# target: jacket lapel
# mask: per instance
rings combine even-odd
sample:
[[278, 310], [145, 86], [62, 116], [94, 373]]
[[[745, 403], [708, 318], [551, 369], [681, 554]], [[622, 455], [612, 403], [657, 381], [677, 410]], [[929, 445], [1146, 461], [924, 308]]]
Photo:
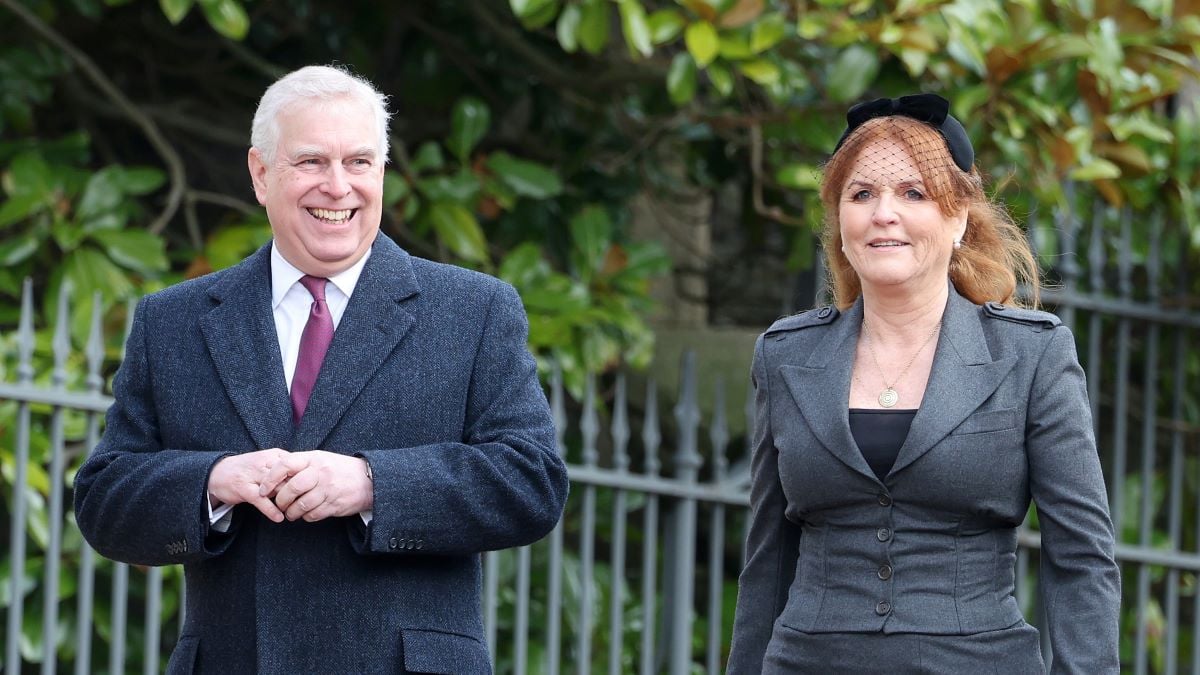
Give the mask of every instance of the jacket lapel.
[[304, 415], [294, 433], [290, 447], [298, 450], [320, 448], [332, 430], [364, 387], [396, 347], [415, 321], [415, 316], [400, 303], [420, 291], [409, 255], [387, 237], [380, 235], [376, 241], [327, 352]]
[[877, 482], [877, 478], [863, 457], [850, 432], [848, 414], [849, 391], [852, 365], [863, 314], [862, 303], [861, 298], [833, 323], [802, 365], [781, 365], [780, 374], [811, 432], [825, 448], [850, 468]]
[[993, 360], [984, 335], [977, 306], [964, 298], [951, 286], [946, 309], [924, 398], [889, 476], [893, 475], [914, 462], [931, 449], [985, 402], [992, 395], [1015, 364], [1017, 358], [1011, 357], [997, 361]]
[[270, 243], [243, 262], [230, 269], [207, 292], [219, 304], [200, 318], [200, 326], [208, 351], [227, 394], [258, 448], [283, 447], [291, 434], [291, 410], [272, 313], [270, 286]]

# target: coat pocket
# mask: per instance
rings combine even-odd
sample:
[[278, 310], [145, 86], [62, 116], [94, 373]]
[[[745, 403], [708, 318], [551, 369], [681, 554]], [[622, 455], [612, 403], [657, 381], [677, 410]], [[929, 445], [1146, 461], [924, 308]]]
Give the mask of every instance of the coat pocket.
[[166, 671], [167, 675], [190, 675], [196, 671], [196, 661], [198, 652], [199, 638], [194, 636], [181, 636], [178, 641], [170, 657]]
[[464, 635], [435, 631], [406, 629], [401, 631], [404, 667], [408, 673], [426, 673], [442, 675], [490, 675], [492, 671], [488, 649], [480, 640]]
[[950, 435], [958, 435], [975, 434], [1009, 430], [1016, 428], [1017, 424], [1017, 408], [1010, 408], [977, 412], [970, 415], [957, 427], [952, 431]]

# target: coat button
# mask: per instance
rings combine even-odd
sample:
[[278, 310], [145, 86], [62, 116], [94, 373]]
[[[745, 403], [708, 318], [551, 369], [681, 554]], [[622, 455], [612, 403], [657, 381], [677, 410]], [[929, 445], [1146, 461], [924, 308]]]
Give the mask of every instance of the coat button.
[[891, 604], [886, 601], [881, 601], [876, 604], [875, 611], [877, 615], [882, 616], [887, 615], [891, 610]]
[[423, 540], [417, 540], [415, 548], [419, 550], [423, 549]]
[[890, 565], [885, 564], [880, 567], [877, 573], [878, 578], [885, 581], [891, 578], [893, 571]]
[[877, 528], [876, 537], [881, 542], [886, 542], [891, 538], [892, 534], [891, 530], [885, 527]]
[[394, 550], [398, 548], [399, 544], [397, 537], [391, 537], [388, 542], [389, 549]]
[[878, 502], [881, 506], [886, 507], [893, 505], [892, 498], [888, 494], [884, 493], [880, 493], [878, 496]]

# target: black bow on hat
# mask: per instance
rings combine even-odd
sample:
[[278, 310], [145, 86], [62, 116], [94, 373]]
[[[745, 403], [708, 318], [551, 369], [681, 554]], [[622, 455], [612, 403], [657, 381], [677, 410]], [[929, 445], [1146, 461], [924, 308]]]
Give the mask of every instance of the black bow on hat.
[[894, 98], [881, 98], [857, 104], [847, 111], [847, 128], [835, 147], [834, 154], [854, 130], [869, 120], [877, 117], [904, 116], [926, 123], [938, 130], [946, 141], [948, 149], [956, 165], [965, 172], [970, 172], [974, 159], [973, 148], [964, 128], [959, 121], [949, 114], [949, 101], [935, 94], [922, 93]]

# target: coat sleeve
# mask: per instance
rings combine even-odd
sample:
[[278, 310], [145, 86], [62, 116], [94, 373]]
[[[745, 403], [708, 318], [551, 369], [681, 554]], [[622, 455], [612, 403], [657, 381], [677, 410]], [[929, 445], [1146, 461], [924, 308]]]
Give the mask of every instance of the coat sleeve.
[[751, 465], [750, 520], [746, 544], [746, 565], [740, 576], [732, 642], [727, 672], [731, 675], [760, 673], [775, 620], [783, 610], [795, 575], [801, 527], [785, 517], [786, 499], [778, 474], [778, 455], [771, 428], [770, 388], [763, 339], [760, 335], [756, 345], [752, 374], [755, 396], [755, 413]]
[[85, 539], [104, 557], [133, 564], [162, 565], [193, 562], [219, 554], [227, 548], [233, 535], [212, 532], [206, 507], [208, 477], [213, 465], [228, 453], [162, 448], [152, 387], [151, 359], [148, 353], [147, 336], [152, 295], [139, 301], [126, 346], [126, 354], [113, 382], [114, 403], [107, 412], [105, 433], [94, 451], [77, 472], [74, 484], [74, 505], [77, 523]]
[[1097, 450], [1083, 372], [1079, 364], [1071, 331], [1062, 326], [1055, 328], [1038, 364], [1031, 389], [1026, 435], [1031, 491], [1036, 505], [1041, 538], [1039, 583], [1052, 650], [1052, 673], [1119, 673], [1119, 611], [1121, 596], [1120, 571], [1114, 557], [1114, 534]]
[[521, 301], [512, 286], [498, 282], [493, 289], [473, 362], [462, 365], [471, 369], [463, 440], [396, 449], [369, 449], [358, 453], [369, 462], [374, 478], [373, 520], [363, 529], [358, 518], [352, 520], [351, 542], [360, 553], [415, 554], [466, 554], [530, 544], [549, 533], [560, 519], [569, 489], [565, 464], [557, 453], [551, 412], [537, 376], [536, 365], [527, 347], [528, 324]]

